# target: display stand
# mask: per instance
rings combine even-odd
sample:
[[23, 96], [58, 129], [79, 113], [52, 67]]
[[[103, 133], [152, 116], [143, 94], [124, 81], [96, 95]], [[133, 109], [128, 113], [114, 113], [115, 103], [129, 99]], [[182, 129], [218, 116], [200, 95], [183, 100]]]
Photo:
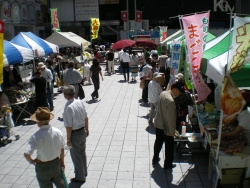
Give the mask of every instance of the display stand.
[[20, 111], [20, 112], [17, 118], [16, 119], [15, 124], [17, 124], [17, 122], [21, 115], [24, 113], [28, 114], [30, 117], [32, 114], [26, 110], [27, 106], [30, 101], [29, 99], [27, 100], [22, 102], [16, 103], [12, 103], [10, 104], [12, 108], [12, 112], [14, 112], [16, 110]]

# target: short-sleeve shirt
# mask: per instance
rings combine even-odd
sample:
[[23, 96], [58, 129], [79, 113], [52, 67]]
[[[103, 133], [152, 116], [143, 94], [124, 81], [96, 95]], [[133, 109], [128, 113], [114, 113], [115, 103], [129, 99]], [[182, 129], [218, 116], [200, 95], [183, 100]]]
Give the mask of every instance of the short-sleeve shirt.
[[241, 127], [242, 125], [242, 131], [244, 139], [246, 140], [249, 145], [250, 143], [250, 109], [248, 106], [248, 108], [240, 113], [238, 117], [238, 122]]
[[100, 66], [93, 66], [93, 64], [90, 68], [91, 73], [92, 71], [91, 77], [97, 79], [99, 79], [99, 71], [101, 71], [102, 70]]
[[67, 70], [64, 77], [63, 76], [63, 81], [67, 83], [68, 85], [73, 84], [78, 84], [82, 79], [82, 77], [78, 70], [71, 68]]
[[73, 99], [68, 100], [68, 101], [65, 106], [63, 115], [64, 125], [66, 127], [72, 127], [72, 130], [76, 130], [81, 128], [85, 126], [85, 120], [87, 117], [87, 113], [85, 109], [85, 107], [82, 101], [73, 98]]
[[41, 161], [44, 162], [50, 161], [58, 157], [60, 158], [61, 150], [64, 146], [65, 145], [63, 137], [62, 132], [58, 129], [49, 125], [44, 125], [40, 127], [40, 129], [33, 135], [32, 135], [28, 143], [27, 147], [25, 151], [26, 154], [32, 155], [35, 150], [37, 150], [37, 156], [36, 158]]

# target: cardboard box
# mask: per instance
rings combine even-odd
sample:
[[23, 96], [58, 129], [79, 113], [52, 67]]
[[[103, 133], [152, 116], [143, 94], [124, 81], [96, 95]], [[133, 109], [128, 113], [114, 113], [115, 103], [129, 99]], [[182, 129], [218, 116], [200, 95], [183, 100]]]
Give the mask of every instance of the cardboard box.
[[238, 169], [223, 169], [222, 172], [223, 175], [242, 175], [244, 171], [244, 168], [240, 168]]
[[239, 175], [222, 175], [222, 179], [220, 180], [220, 184], [240, 184], [241, 180], [241, 174]]

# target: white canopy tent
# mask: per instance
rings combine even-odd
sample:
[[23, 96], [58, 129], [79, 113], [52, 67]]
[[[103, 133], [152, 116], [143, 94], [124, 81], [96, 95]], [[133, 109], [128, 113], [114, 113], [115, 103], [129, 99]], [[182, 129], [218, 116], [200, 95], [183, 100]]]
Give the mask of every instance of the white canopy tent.
[[84, 44], [88, 43], [89, 46], [90, 44], [90, 42], [84, 39], [78, 35], [72, 32], [56, 32], [54, 33], [46, 39], [45, 40], [54, 44], [58, 45], [60, 47], [81, 47], [82, 42]]
[[165, 45], [167, 42], [172, 41], [177, 38], [183, 35], [183, 34], [182, 30], [180, 30], [176, 32], [165, 39], [164, 41], [160, 42], [161, 45]]

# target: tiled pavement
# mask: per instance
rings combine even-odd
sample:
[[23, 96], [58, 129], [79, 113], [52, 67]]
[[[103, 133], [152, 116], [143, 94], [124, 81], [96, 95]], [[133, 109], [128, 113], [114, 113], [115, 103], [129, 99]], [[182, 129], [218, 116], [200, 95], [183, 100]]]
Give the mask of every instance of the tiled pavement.
[[[86, 97], [84, 100], [89, 119], [90, 134], [87, 140], [87, 148], [88, 176], [84, 185], [72, 184], [69, 187], [98, 188], [111, 188], [115, 187], [120, 188], [127, 188], [131, 187], [136, 188], [152, 188], [159, 187], [163, 188], [174, 187], [208, 187], [207, 169], [208, 163], [208, 157], [202, 150], [201, 154], [192, 154], [183, 155], [180, 160], [175, 157], [176, 168], [172, 170], [165, 170], [162, 168], [164, 159], [163, 153], [161, 153], [161, 159], [159, 165], [152, 166], [151, 162], [155, 137], [153, 125], [148, 125], [146, 117], [149, 111], [149, 105], [140, 105], [139, 101], [141, 97], [141, 90], [138, 83], [134, 84], [120, 81], [123, 80], [123, 76], [119, 74], [109, 76], [104, 76], [104, 80], [101, 84], [100, 93], [100, 101], [92, 103], [90, 95], [93, 90], [93, 86], [84, 86]], [[20, 139], [0, 148], [0, 188], [10, 187], [25, 188], [23, 187], [38, 188], [37, 181], [35, 177], [34, 166], [28, 164], [23, 155], [28, 140], [32, 134], [38, 130], [37, 126], [31, 122], [12, 128], [16, 134], [20, 135]], [[54, 101], [55, 110], [53, 112], [55, 117], [50, 124], [62, 130], [65, 136], [65, 129], [61, 120], [63, 110], [66, 101], [61, 93], [59, 94]], [[65, 173], [68, 179], [75, 176], [69, 152], [67, 152], [65, 158], [66, 169]]]

